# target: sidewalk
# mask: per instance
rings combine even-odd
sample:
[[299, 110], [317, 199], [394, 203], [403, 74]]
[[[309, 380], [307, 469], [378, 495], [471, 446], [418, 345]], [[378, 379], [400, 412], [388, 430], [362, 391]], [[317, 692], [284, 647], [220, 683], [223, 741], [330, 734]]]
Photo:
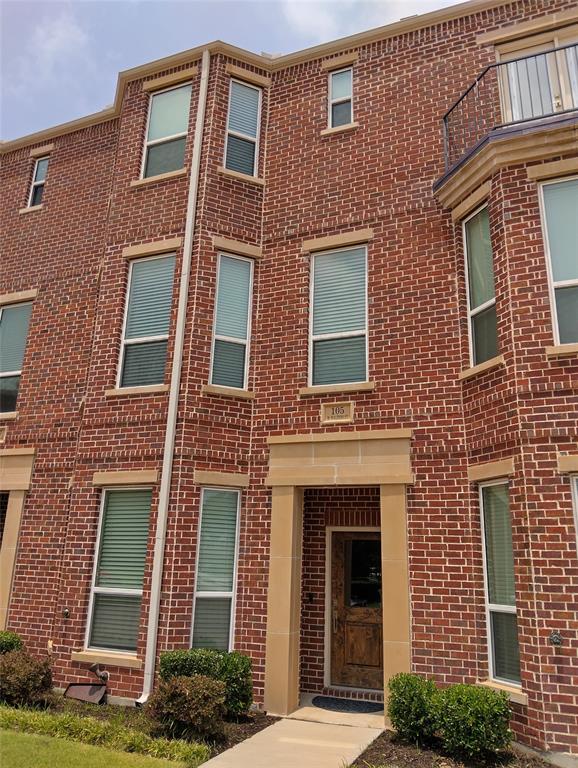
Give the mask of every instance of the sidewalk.
[[363, 727], [322, 723], [293, 719], [282, 719], [243, 742], [203, 764], [203, 768], [266, 768], [345, 768], [358, 757], [371, 742], [382, 732], [382, 728]]

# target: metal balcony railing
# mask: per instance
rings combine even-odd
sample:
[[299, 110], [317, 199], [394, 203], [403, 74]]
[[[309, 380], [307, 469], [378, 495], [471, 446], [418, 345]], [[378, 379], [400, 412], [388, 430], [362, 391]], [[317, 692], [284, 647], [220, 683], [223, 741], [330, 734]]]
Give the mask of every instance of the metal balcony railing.
[[472, 150], [493, 130], [578, 110], [578, 44], [574, 43], [514, 59], [489, 65], [447, 112], [443, 118], [446, 172]]

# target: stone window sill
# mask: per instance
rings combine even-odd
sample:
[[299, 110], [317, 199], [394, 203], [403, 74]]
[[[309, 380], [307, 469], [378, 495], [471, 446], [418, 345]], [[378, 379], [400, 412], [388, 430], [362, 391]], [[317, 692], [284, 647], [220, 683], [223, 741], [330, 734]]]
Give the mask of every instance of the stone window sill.
[[327, 128], [321, 131], [320, 134], [322, 136], [329, 136], [346, 132], [352, 131], [358, 128], [359, 124], [360, 123], [354, 122], [348, 124]]
[[578, 343], [571, 344], [565, 344], [546, 347], [546, 358], [551, 359], [574, 356], [578, 355]]
[[71, 660], [83, 663], [98, 663], [106, 665], [111, 665], [133, 669], [142, 669], [142, 661], [136, 655], [109, 651], [87, 650], [80, 651], [72, 651], [71, 656]]
[[251, 400], [255, 398], [255, 393], [251, 391], [238, 389], [230, 387], [209, 384], [204, 386], [200, 389], [202, 394], [237, 398], [247, 400]]
[[222, 166], [218, 166], [218, 173], [225, 176], [259, 186], [264, 187], [265, 184], [264, 179], [246, 174], [230, 170]]
[[187, 174], [187, 168], [183, 168], [178, 170], [164, 173], [153, 176], [132, 181], [130, 184], [130, 188], [138, 188], [146, 185], [181, 177]]
[[510, 685], [492, 680], [488, 679], [486, 680], [478, 680], [476, 684], [480, 686], [492, 689], [492, 690], [504, 692], [508, 695], [510, 701], [523, 705], [528, 705], [528, 698], [527, 694], [523, 692], [521, 686]]
[[39, 211], [43, 209], [43, 203], [38, 205], [23, 208], [19, 210], [19, 214], [21, 215]]
[[12, 411], [8, 412], [4, 412], [0, 413], [0, 420], [12, 420], [17, 418], [18, 416], [18, 411]]
[[475, 366], [461, 371], [457, 378], [460, 380], [468, 380], [488, 371], [505, 365], [505, 359], [503, 355], [499, 355]]
[[164, 393], [169, 390], [169, 386], [165, 384], [161, 384], [157, 385], [153, 385], [118, 388], [110, 389], [105, 391], [105, 397], [114, 397], [136, 395]]
[[328, 394], [356, 392], [362, 392], [373, 391], [377, 385], [373, 380], [366, 382], [362, 382], [346, 384], [319, 385], [301, 388], [298, 393], [300, 398], [304, 397]]

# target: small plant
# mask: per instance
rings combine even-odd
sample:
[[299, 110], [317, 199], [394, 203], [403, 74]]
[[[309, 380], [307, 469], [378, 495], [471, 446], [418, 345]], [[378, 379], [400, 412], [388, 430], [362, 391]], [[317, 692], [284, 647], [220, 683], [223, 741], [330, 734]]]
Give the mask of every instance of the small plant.
[[225, 694], [225, 686], [222, 682], [203, 675], [173, 677], [167, 681], [161, 681], [150, 697], [146, 705], [148, 714], [158, 721], [170, 736], [178, 738], [191, 738], [195, 736], [207, 737], [213, 739], [220, 739], [224, 736]]
[[21, 650], [24, 646], [23, 641], [19, 635], [10, 631], [0, 631], [0, 655], [15, 650]]
[[225, 684], [225, 696], [226, 716], [230, 718], [238, 718], [247, 714], [253, 701], [252, 667], [250, 658], [238, 652], [227, 653], [209, 649], [192, 649], [165, 652], [161, 654], [159, 674], [162, 680], [167, 681], [177, 676], [203, 675], [221, 681]]
[[0, 701], [16, 706], [49, 706], [53, 701], [51, 667], [49, 659], [37, 660], [24, 649], [11, 651], [0, 655]]
[[509, 746], [512, 736], [509, 726], [509, 720], [511, 714], [507, 694], [474, 685], [458, 684], [437, 692], [434, 702], [434, 713], [437, 730], [446, 751], [453, 756], [460, 758], [477, 758], [503, 750]]
[[407, 673], [400, 673], [391, 678], [388, 683], [389, 695], [387, 708], [389, 717], [394, 728], [403, 740], [413, 744], [423, 745], [433, 738], [435, 731], [435, 725], [433, 709], [433, 700], [436, 693], [436, 686], [433, 680], [426, 679], [418, 675]]

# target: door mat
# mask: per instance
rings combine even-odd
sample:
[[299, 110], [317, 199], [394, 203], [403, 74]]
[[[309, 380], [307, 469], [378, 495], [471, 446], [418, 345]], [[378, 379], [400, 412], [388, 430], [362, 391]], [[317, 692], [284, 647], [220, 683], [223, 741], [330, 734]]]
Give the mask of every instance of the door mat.
[[364, 714], [375, 713], [383, 711], [384, 707], [383, 703], [333, 697], [325, 696], [315, 696], [312, 700], [313, 705], [319, 708], [331, 711], [347, 713], [355, 713]]

